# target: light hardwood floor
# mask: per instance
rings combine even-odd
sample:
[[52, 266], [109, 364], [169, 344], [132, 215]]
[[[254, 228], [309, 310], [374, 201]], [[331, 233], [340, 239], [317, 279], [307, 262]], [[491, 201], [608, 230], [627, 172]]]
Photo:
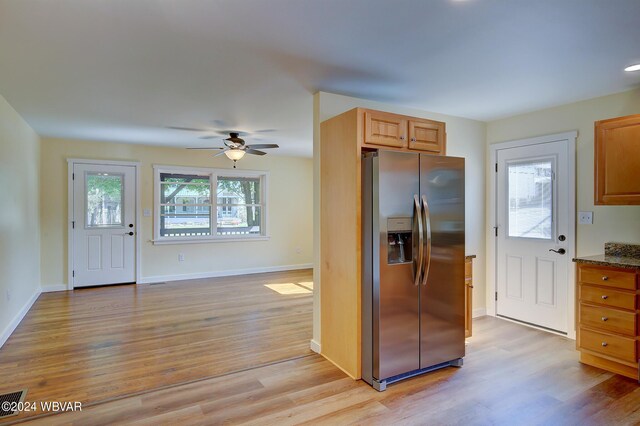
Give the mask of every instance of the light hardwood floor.
[[[82, 401], [85, 405], [228, 373], [310, 354], [309, 345], [312, 333], [312, 270], [305, 270], [137, 286], [130, 285], [85, 289], [68, 292], [42, 294], [14, 333], [0, 350], [0, 393], [28, 388], [27, 401]], [[27, 417], [39, 413], [22, 413], [19, 418]]]
[[490, 317], [475, 320], [474, 331], [463, 368], [441, 370], [392, 385], [384, 392], [378, 393], [361, 381], [354, 381], [317, 354], [259, 368], [87, 407], [80, 413], [67, 413], [35, 419], [34, 424], [56, 425], [61, 424], [96, 425], [119, 424], [236, 424], [243, 423], [260, 425], [315, 424], [333, 425], [354, 424], [375, 425], [408, 424], [451, 425], [585, 425], [640, 424], [640, 388], [635, 381], [590, 367], [579, 364], [573, 341]]

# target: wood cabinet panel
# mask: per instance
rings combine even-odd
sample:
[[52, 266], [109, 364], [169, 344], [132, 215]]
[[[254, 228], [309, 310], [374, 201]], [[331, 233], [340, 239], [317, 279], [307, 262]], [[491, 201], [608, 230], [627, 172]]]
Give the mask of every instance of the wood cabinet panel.
[[640, 169], [640, 114], [595, 122], [595, 205], [640, 205], [640, 181], [637, 174]]
[[634, 271], [627, 271], [616, 269], [593, 266], [580, 266], [579, 271], [578, 278], [580, 282], [604, 286], [630, 290], [636, 290], [636, 275]]
[[615, 332], [627, 335], [633, 338], [636, 334], [636, 324], [637, 322], [635, 313], [609, 308], [584, 304], [580, 304], [580, 325], [584, 325], [589, 327], [593, 327], [607, 331]]
[[408, 121], [409, 147], [411, 149], [436, 153], [441, 153], [445, 151], [444, 147], [445, 143], [445, 123], [428, 120], [422, 120], [412, 119]]
[[580, 347], [584, 349], [629, 362], [637, 362], [636, 351], [636, 340], [634, 339], [618, 336], [606, 333], [589, 330], [580, 328]]
[[374, 111], [365, 111], [364, 116], [365, 127], [364, 140], [365, 144], [402, 148], [407, 146], [407, 142], [406, 138], [407, 132], [407, 121], [404, 117], [389, 113]]

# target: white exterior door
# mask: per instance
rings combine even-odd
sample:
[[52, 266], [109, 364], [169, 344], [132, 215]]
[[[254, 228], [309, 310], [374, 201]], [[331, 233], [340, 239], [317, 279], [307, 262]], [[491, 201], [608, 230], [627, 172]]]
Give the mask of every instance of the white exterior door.
[[73, 168], [73, 269], [72, 278], [74, 287], [124, 283], [135, 282], [136, 228], [136, 166], [88, 164], [74, 163]]
[[570, 209], [570, 180], [568, 162], [568, 140], [557, 141], [497, 150], [497, 226], [497, 315], [567, 334], [570, 326], [568, 315], [568, 270], [571, 260], [567, 250], [572, 241]]

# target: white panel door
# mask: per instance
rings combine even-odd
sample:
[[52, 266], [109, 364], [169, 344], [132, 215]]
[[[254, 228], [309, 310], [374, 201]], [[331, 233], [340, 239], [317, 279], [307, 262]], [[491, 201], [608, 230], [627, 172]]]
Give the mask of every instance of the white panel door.
[[78, 287], [109, 284], [129, 283], [135, 281], [136, 202], [135, 175], [136, 171], [134, 166], [87, 164], [75, 163], [73, 172], [73, 286]]
[[497, 250], [497, 315], [564, 333], [568, 332], [567, 304], [569, 256], [565, 253], [568, 245], [574, 243], [569, 241], [569, 208], [568, 144], [566, 140], [497, 150], [498, 171], [497, 176], [497, 221], [498, 227]]

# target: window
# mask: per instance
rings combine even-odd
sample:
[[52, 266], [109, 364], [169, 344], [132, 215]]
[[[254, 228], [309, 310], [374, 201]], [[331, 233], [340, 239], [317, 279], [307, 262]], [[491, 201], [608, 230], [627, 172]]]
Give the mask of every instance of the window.
[[265, 200], [267, 172], [208, 169], [192, 169], [164, 166], [155, 166], [155, 188], [156, 192], [155, 203], [154, 243], [220, 241], [234, 239], [266, 239]]
[[508, 210], [508, 237], [551, 239], [552, 235], [553, 167], [553, 160], [540, 160], [508, 164], [508, 195], [509, 199]]

